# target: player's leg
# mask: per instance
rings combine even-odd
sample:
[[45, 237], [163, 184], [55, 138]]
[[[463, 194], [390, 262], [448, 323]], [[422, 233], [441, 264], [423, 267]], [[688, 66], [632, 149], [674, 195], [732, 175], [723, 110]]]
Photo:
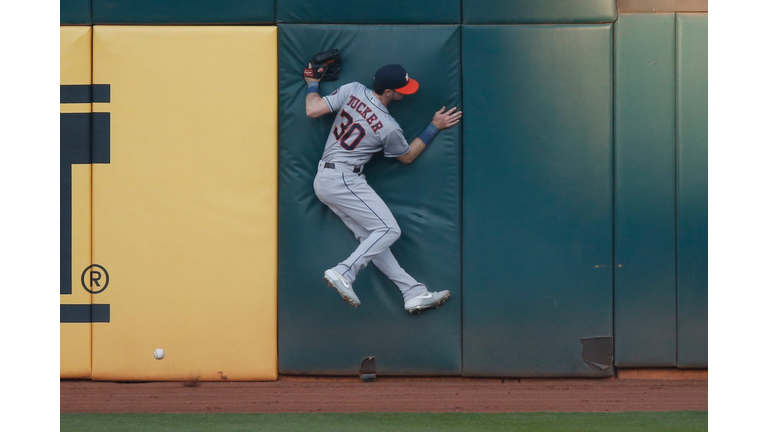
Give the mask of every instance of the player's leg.
[[342, 210], [333, 205], [327, 206], [338, 216], [347, 227], [354, 235], [358, 242], [363, 242], [371, 234], [356, 222], [349, 216], [345, 214]]
[[389, 248], [373, 258], [372, 262], [378, 268], [398, 287], [406, 301], [428, 291], [425, 285], [417, 281], [401, 267]]
[[[388, 277], [398, 288], [406, 301], [427, 291], [426, 286], [416, 280], [401, 267], [392, 253], [390, 248], [387, 249], [372, 259], [372, 263]], [[337, 214], [344, 223], [354, 234], [357, 239], [361, 242], [365, 240], [370, 234], [364, 227], [356, 222], [348, 215], [344, 213], [339, 209], [332, 205], [328, 207]]]
[[367, 237], [363, 239], [358, 247], [348, 258], [333, 269], [353, 283], [359, 271], [367, 265], [372, 259], [388, 249], [400, 237], [400, 228], [390, 210], [381, 199], [366, 182], [364, 176], [342, 173], [342, 182], [345, 190], [340, 190], [333, 194], [327, 195], [324, 198], [368, 233]]
[[[344, 187], [340, 174], [332, 170], [324, 169], [322, 162], [314, 181], [313, 185], [317, 198], [331, 209], [334, 213], [343, 218], [344, 214], [334, 203], [340, 199], [349, 191]], [[351, 281], [340, 274], [341, 273], [334, 268], [325, 271], [324, 276], [325, 281], [341, 295], [344, 300], [354, 307], [358, 307], [361, 303], [353, 289]], [[358, 241], [362, 241], [368, 235], [364, 230], [356, 232], [353, 230]]]
[[[450, 291], [429, 292], [425, 286], [417, 281], [404, 270], [399, 264], [389, 248], [372, 258], [372, 262], [398, 287], [404, 297], [404, 308], [411, 313], [434, 307], [438, 307], [447, 301], [450, 297]], [[355, 234], [358, 239], [366, 239], [369, 234], [366, 229], [343, 210], [332, 205], [331, 209], [338, 215], [349, 229]], [[386, 207], [382, 200], [381, 204]]]
[[[326, 272], [326, 281], [330, 270], [340, 277], [338, 281], [334, 279], [328, 282], [338, 290], [345, 299], [352, 297], [355, 301], [348, 301], [356, 308], [360, 303], [350, 286], [359, 271], [372, 260], [400, 289], [405, 301], [405, 309], [411, 312], [438, 306], [446, 301], [450, 296], [450, 291], [430, 292], [402, 269], [388, 248], [399, 236], [399, 227], [388, 207], [366, 182], [364, 176], [345, 175], [333, 176], [329, 172], [327, 177], [322, 179], [319, 173], [315, 180], [315, 190], [318, 198], [336, 213], [361, 242], [359, 247], [343, 262]], [[395, 237], [387, 237], [389, 230], [398, 233]], [[351, 283], [348, 287], [338, 288], [347, 282]], [[344, 187], [339, 187], [338, 176]], [[383, 231], [384, 236], [377, 237]]]
[[353, 234], [359, 243], [363, 241], [371, 234], [364, 227], [356, 222], [348, 215], [344, 212], [342, 208], [336, 205], [336, 201], [349, 193], [343, 182], [340, 174], [331, 171], [324, 175], [317, 174], [314, 184], [315, 192], [319, 200], [325, 204], [331, 211], [337, 215]]

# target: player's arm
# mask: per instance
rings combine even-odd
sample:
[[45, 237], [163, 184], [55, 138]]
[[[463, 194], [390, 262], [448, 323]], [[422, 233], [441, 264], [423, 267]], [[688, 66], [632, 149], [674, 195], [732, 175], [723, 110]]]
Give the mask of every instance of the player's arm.
[[311, 118], [316, 118], [331, 112], [331, 110], [326, 102], [318, 93], [319, 83], [320, 80], [312, 78], [305, 77], [308, 87], [306, 99], [305, 98], [306, 115]]
[[417, 137], [410, 144], [410, 150], [405, 154], [398, 157], [397, 158], [399, 161], [405, 164], [409, 164], [416, 160], [427, 147], [421, 139]]
[[430, 125], [423, 131], [421, 135], [413, 140], [410, 144], [410, 151], [396, 158], [401, 162], [405, 164], [409, 164], [416, 160], [431, 142], [440, 130], [444, 130], [453, 126], [459, 122], [462, 116], [462, 111], [457, 111], [457, 107], [451, 108], [448, 112], [444, 106], [436, 112]]

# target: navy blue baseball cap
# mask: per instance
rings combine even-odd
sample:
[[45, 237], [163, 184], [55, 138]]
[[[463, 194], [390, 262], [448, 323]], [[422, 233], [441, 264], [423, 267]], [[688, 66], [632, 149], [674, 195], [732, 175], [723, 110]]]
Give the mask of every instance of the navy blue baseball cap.
[[374, 89], [380, 94], [387, 89], [391, 89], [403, 94], [409, 95], [415, 93], [419, 87], [419, 83], [414, 79], [410, 78], [404, 68], [398, 64], [392, 64], [381, 67], [376, 73], [374, 79]]

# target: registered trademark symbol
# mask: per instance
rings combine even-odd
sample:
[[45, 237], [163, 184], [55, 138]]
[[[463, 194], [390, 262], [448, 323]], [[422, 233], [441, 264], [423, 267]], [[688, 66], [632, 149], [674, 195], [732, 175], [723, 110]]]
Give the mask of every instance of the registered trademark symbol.
[[[83, 272], [81, 276], [81, 284], [85, 290], [92, 294], [97, 294], [103, 292], [107, 287], [109, 283], [109, 275], [106, 269], [102, 265], [94, 264], [87, 267]], [[89, 282], [87, 284], [85, 279], [88, 278]]]

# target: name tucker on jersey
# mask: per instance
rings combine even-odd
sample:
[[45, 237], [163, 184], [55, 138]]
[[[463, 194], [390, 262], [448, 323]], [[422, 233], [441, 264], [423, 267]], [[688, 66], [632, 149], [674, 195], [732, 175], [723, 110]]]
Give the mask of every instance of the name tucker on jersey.
[[352, 95], [350, 97], [346, 105], [353, 109], [363, 117], [371, 127], [372, 131], [376, 132], [382, 128], [383, 128], [383, 125], [379, 119], [365, 103], [359, 99]]

